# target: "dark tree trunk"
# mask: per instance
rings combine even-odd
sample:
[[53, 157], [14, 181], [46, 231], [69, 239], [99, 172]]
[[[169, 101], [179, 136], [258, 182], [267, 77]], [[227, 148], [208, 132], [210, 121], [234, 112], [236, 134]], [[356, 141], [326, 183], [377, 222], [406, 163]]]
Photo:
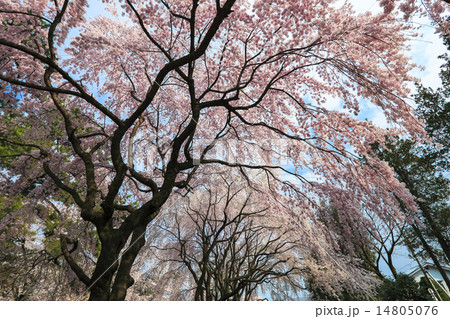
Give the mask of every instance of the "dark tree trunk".
[[134, 284], [134, 279], [130, 276], [131, 269], [136, 258], [138, 254], [141, 249], [145, 244], [145, 235], [146, 225], [141, 225], [133, 231], [133, 233], [130, 245], [127, 250], [123, 254], [121, 258], [120, 267], [119, 265], [117, 273], [112, 290], [110, 300], [125, 300], [126, 296], [127, 290], [130, 287]]
[[397, 271], [394, 265], [392, 258], [392, 252], [390, 252], [387, 257], [388, 257], [387, 264], [394, 278], [397, 279], [398, 275]]
[[[416, 235], [422, 243], [423, 246], [426, 251], [431, 258], [434, 264], [438, 270], [441, 275], [447, 286], [448, 287], [450, 287], [450, 281], [445, 271], [442, 267], [438, 259], [432, 249], [428, 244], [426, 240], [422, 235], [420, 229], [418, 229], [417, 225], [413, 224], [412, 227]], [[409, 248], [412, 249], [412, 247]]]
[[90, 292], [89, 300], [94, 301], [103, 301], [110, 300], [112, 278], [118, 267], [118, 263], [119, 253], [117, 247], [114, 243], [106, 242], [102, 244], [102, 248], [91, 280], [91, 284], [89, 288]]

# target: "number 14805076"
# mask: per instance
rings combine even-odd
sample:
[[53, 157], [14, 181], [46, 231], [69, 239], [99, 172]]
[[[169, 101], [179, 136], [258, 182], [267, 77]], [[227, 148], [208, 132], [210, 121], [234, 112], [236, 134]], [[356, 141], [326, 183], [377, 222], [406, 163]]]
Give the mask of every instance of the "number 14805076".
[[437, 306], [377, 306], [377, 315], [414, 315], [418, 316], [425, 315], [423, 316], [430, 315], [438, 315], [438, 310]]

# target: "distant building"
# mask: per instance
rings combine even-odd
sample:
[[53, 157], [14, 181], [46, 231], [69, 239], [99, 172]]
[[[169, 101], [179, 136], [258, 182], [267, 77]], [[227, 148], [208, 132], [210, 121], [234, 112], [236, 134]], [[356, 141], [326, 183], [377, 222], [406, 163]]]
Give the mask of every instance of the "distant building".
[[[448, 291], [450, 291], [443, 279], [439, 271], [435, 265], [430, 263], [426, 263], [422, 266], [428, 273], [430, 275], [441, 285]], [[416, 282], [420, 282], [420, 279], [425, 276], [420, 268], [421, 267], [416, 267], [412, 269], [411, 269], [408, 275], [414, 278]], [[444, 267], [442, 267], [449, 278], [450, 278], [450, 267], [442, 266]]]

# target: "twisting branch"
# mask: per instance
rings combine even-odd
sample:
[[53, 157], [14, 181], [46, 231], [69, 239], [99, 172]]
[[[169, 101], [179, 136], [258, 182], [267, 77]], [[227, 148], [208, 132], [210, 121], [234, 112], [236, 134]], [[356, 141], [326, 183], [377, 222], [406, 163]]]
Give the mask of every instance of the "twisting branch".
[[[77, 263], [76, 263], [71, 254], [72, 253], [76, 250], [78, 245], [78, 241], [72, 241], [65, 237], [66, 236], [61, 236], [60, 240], [61, 248], [63, 254], [65, 259], [68, 263], [71, 268], [80, 280], [81, 281], [87, 286], [89, 286], [91, 282], [91, 280], [85, 273]], [[67, 244], [73, 244], [73, 245], [72, 249], [68, 250]]]

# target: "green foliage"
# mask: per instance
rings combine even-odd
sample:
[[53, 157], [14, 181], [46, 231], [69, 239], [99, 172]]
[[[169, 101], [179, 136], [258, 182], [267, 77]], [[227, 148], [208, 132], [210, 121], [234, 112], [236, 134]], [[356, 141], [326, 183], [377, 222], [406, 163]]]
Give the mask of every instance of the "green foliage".
[[[444, 301], [450, 301], [450, 297], [436, 281], [432, 278], [431, 279], [432, 283], [440, 296], [443, 302]], [[421, 278], [421, 285], [423, 280], [424, 284], [424, 285], [429, 286], [427, 283], [426, 279], [424, 278], [425, 277]]]
[[405, 274], [399, 274], [397, 279], [386, 279], [380, 287], [379, 290], [379, 299], [385, 301], [428, 301], [432, 300], [432, 298], [423, 282], [419, 284], [411, 277]]
[[25, 154], [30, 151], [30, 148], [28, 147], [17, 145], [7, 142], [16, 140], [14, 141], [20, 140], [25, 133], [27, 127], [23, 126], [18, 126], [14, 124], [14, 119], [19, 115], [11, 114], [6, 114], [4, 106], [0, 106], [0, 112], [1, 120], [5, 125], [9, 127], [7, 132], [0, 131], [0, 169], [9, 167], [18, 155]]
[[[7, 233], [11, 227], [15, 227], [14, 236], [8, 238], [7, 242], [2, 243], [6, 247], [14, 245], [18, 242], [22, 242], [24, 237], [29, 236], [34, 236], [35, 232], [31, 230], [27, 227], [28, 223], [33, 223], [28, 217], [28, 221], [23, 215], [22, 217], [19, 213], [14, 220], [9, 221], [8, 226], [0, 230], [0, 234]], [[24, 198], [20, 195], [13, 198], [0, 197], [0, 222], [9, 215], [17, 211], [22, 205]]]
[[[427, 151], [427, 156], [433, 160], [436, 166], [448, 171], [450, 167], [450, 161], [448, 160], [450, 153], [450, 65], [450, 57], [446, 54], [439, 57], [445, 60], [445, 64], [441, 66], [440, 78], [443, 86], [435, 90], [418, 86], [418, 93], [415, 97], [415, 101], [418, 106], [417, 111], [419, 116], [425, 120], [426, 124], [425, 128], [428, 134], [439, 147], [430, 147]], [[450, 39], [445, 37], [444, 41], [447, 47], [450, 51]]]
[[17, 196], [12, 202], [10, 201], [9, 200], [7, 204], [7, 198], [3, 197], [0, 197], [0, 220], [6, 216], [7, 214], [20, 208], [21, 204], [22, 198], [21, 196]]
[[437, 168], [436, 164], [436, 160], [442, 160], [434, 152], [430, 154], [421, 146], [416, 146], [412, 140], [397, 139], [386, 143], [387, 149], [376, 148], [378, 156], [389, 163], [394, 169], [400, 181], [404, 183], [412, 195], [420, 199], [417, 203], [423, 214], [430, 214], [430, 217], [426, 217], [422, 220], [427, 224], [427, 219], [435, 221], [436, 228], [427, 227], [428, 235], [432, 237], [437, 232], [444, 234], [449, 234], [450, 211], [448, 203], [448, 199], [450, 194], [450, 181], [445, 177], [444, 172]]
[[[436, 90], [418, 86], [418, 92], [415, 98], [418, 116], [424, 121], [426, 132], [432, 141], [426, 143], [400, 138], [388, 140], [386, 144], [387, 148], [383, 149], [378, 145], [373, 145], [374, 150], [380, 158], [388, 162], [395, 171], [399, 180], [403, 182], [412, 195], [419, 199], [416, 202], [419, 207], [419, 213], [408, 212], [405, 207], [401, 207], [404, 212], [412, 218], [419, 218], [422, 224], [417, 223], [415, 231], [409, 230], [410, 247], [420, 247], [425, 244], [418, 242], [418, 231], [422, 232], [423, 238], [430, 243], [427, 253], [419, 251], [415, 253], [428, 260], [433, 255], [446, 263], [450, 262], [450, 208], [449, 204], [450, 192], [450, 181], [447, 177], [450, 167], [450, 60], [447, 54], [440, 57], [447, 61], [441, 68], [440, 76], [442, 81], [442, 87]], [[450, 50], [450, 41], [447, 37], [445, 42]]]

